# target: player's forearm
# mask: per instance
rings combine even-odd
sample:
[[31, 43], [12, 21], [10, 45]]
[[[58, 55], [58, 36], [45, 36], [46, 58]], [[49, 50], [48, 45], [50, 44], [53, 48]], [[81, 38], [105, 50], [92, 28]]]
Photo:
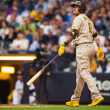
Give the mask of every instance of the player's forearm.
[[65, 43], [67, 46], [73, 39], [74, 38], [70, 35], [69, 35], [66, 40]]
[[67, 40], [63, 43], [67, 46], [74, 38], [75, 40], [76, 35], [77, 37], [78, 31], [75, 29], [73, 29], [71, 33], [67, 38]]
[[99, 37], [98, 36], [94, 38], [95, 41], [99, 49], [100, 47], [101, 49], [101, 45]]
[[75, 39], [76, 35], [77, 37], [78, 31], [75, 29], [73, 29], [71, 33], [67, 38], [67, 39], [60, 47], [58, 51], [59, 56], [61, 56], [64, 52], [66, 46], [74, 39]]

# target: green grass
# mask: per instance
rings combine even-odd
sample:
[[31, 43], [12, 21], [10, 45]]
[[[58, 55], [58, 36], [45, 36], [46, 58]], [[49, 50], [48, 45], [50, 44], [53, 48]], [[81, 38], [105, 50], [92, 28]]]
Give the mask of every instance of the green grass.
[[[70, 107], [63, 105], [18, 105], [20, 106], [14, 105], [0, 105], [0, 110], [110, 110], [110, 106], [108, 105], [98, 105], [94, 107], [89, 107], [86, 105], [80, 105], [80, 107]], [[6, 108], [3, 108], [4, 107]]]

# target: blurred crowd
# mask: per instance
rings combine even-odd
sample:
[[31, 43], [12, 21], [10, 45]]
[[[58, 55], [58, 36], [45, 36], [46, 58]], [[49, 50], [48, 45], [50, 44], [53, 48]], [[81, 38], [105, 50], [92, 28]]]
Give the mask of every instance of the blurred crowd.
[[[2, 50], [6, 49], [11, 51], [18, 50], [16, 51], [23, 50], [34, 51], [37, 49], [42, 48], [46, 48], [47, 50], [57, 52], [59, 46], [64, 43], [64, 42], [71, 31], [71, 27], [72, 21], [75, 17], [72, 12], [72, 8], [70, 4], [76, 1], [77, 0], [0, 0], [0, 49]], [[104, 53], [105, 53], [105, 57], [104, 61], [99, 62], [98, 65], [99, 70], [94, 69], [96, 70], [94, 71], [101, 72], [106, 72], [107, 70], [106, 64], [107, 66], [109, 65], [110, 57], [109, 52], [110, 54], [110, 0], [80, 0], [78, 1], [83, 1], [86, 5], [87, 9], [85, 14], [92, 20], [97, 31], [99, 35]], [[67, 46], [66, 51], [68, 53], [73, 54], [75, 53], [75, 49], [72, 45], [71, 43]], [[94, 60], [97, 64], [97, 60], [95, 57]], [[97, 52], [97, 46], [95, 46], [96, 50]], [[94, 45], [96, 45], [95, 42]]]

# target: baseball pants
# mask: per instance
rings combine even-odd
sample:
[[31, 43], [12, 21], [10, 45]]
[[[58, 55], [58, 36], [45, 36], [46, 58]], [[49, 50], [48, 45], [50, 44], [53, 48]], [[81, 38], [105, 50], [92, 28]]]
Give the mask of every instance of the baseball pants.
[[[13, 94], [13, 103], [14, 105], [21, 104], [22, 97], [23, 96], [19, 95], [19, 93], [15, 91]], [[36, 103], [36, 99], [35, 96], [30, 95], [29, 98], [29, 104], [31, 104]]]
[[91, 96], [92, 100], [95, 100], [101, 97], [102, 97], [96, 86], [96, 85], [93, 79], [91, 74], [90, 73], [90, 65], [95, 54], [95, 49], [93, 44], [91, 43], [92, 44], [87, 43], [89, 44], [82, 44], [77, 46], [76, 49], [76, 58], [78, 65], [77, 64], [76, 79], [76, 87], [73, 95], [71, 96], [71, 100], [75, 100], [79, 101], [80, 99], [81, 93], [83, 89], [85, 81], [87, 83], [88, 87], [91, 92]]

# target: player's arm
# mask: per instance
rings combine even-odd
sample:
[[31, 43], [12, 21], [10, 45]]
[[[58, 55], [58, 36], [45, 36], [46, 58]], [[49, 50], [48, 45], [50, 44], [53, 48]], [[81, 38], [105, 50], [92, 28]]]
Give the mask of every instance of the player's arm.
[[104, 58], [104, 54], [102, 49], [99, 36], [98, 36], [96, 32], [94, 35], [93, 33], [93, 37], [98, 47], [97, 56], [99, 59], [100, 60], [102, 60]]
[[93, 37], [99, 49], [100, 47], [101, 49], [101, 45], [99, 37], [96, 32], [94, 35], [93, 33]]
[[64, 52], [66, 46], [74, 39], [75, 39], [76, 35], [77, 37], [78, 31], [79, 30], [74, 29], [73, 28], [71, 33], [67, 38], [67, 39], [60, 47], [58, 51], [59, 56], [61, 56]]

